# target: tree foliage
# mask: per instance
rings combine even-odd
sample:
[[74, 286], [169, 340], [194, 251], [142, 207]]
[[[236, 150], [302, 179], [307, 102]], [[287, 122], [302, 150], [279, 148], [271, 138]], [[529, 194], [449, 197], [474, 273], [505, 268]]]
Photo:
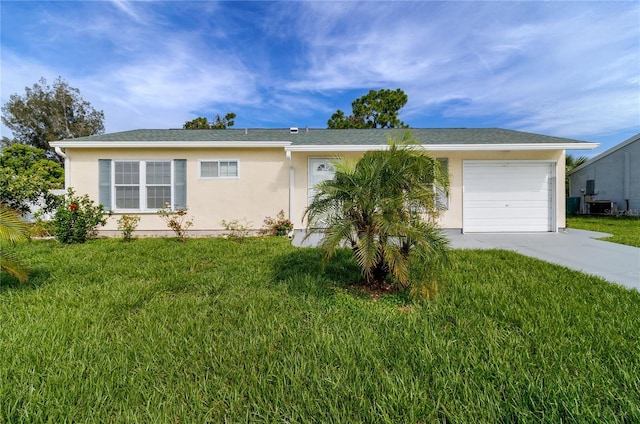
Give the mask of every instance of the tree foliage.
[[[0, 204], [0, 242], [15, 244], [17, 242], [28, 239], [29, 226], [22, 220], [17, 212]], [[13, 253], [4, 246], [0, 246], [0, 268], [6, 271], [17, 278], [21, 282], [27, 281], [29, 275], [29, 267]]]
[[183, 126], [184, 129], [225, 129], [234, 125], [234, 120], [236, 117], [236, 113], [231, 112], [222, 117], [217, 114], [214, 118], [213, 122], [209, 122], [206, 117], [198, 117], [191, 121], [187, 121]]
[[583, 164], [587, 162], [589, 158], [585, 156], [574, 157], [574, 156], [568, 153], [565, 157], [565, 187], [566, 197], [570, 197], [570, 180], [569, 175], [574, 169]]
[[445, 256], [447, 242], [435, 224], [439, 213], [437, 197], [439, 190], [448, 194], [449, 181], [447, 173], [436, 159], [430, 157], [407, 132], [400, 141], [389, 140], [389, 150], [367, 152], [357, 161], [338, 161], [334, 164], [336, 171], [333, 179], [322, 182], [316, 186], [317, 192], [305, 213], [307, 220], [307, 236], [318, 232], [323, 235], [322, 247], [330, 258], [337, 249], [345, 244], [351, 248], [361, 269], [365, 284], [376, 286], [391, 278], [405, 288], [420, 283], [411, 271], [411, 257], [419, 258], [423, 268], [435, 263]]
[[571, 154], [567, 154], [565, 158], [566, 174], [570, 173], [574, 169], [583, 164], [589, 160], [588, 157], [584, 156], [575, 157]]
[[23, 214], [29, 212], [30, 206], [35, 203], [41, 203], [45, 210], [50, 210], [55, 206], [56, 198], [50, 192], [50, 190], [62, 188], [64, 183], [64, 169], [56, 162], [47, 158], [45, 151], [41, 149], [22, 144], [14, 144], [3, 149], [0, 155], [0, 203]]
[[[14, 138], [12, 142], [26, 144], [46, 151], [49, 157], [54, 157], [59, 161], [50, 146], [49, 142], [104, 133], [104, 113], [93, 108], [90, 103], [83, 99], [78, 89], [72, 87], [59, 76], [50, 87], [44, 77], [30, 88], [26, 86], [24, 95], [12, 94], [8, 102], [2, 106], [2, 121], [13, 133]], [[3, 144], [8, 143], [3, 138]]]
[[353, 128], [357, 129], [370, 128], [406, 128], [409, 126], [399, 120], [398, 116], [400, 109], [406, 105], [408, 97], [404, 91], [400, 89], [393, 90], [387, 89], [370, 90], [369, 93], [357, 99], [352, 102], [352, 114], [348, 116], [341, 110], [337, 110], [328, 121], [328, 129], [348, 129]]

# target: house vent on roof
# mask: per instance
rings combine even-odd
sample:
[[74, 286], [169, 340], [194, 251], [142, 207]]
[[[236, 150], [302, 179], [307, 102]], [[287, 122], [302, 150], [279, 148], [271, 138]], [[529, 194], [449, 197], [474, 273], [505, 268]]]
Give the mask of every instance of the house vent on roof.
[[290, 127], [290, 133], [293, 134], [297, 134], [298, 132], [298, 127]]

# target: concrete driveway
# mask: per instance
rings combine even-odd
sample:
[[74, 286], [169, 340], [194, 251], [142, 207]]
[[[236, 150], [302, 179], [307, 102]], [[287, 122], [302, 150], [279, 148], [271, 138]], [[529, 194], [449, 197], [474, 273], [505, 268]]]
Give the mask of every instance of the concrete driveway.
[[[540, 259], [589, 274], [595, 275], [628, 288], [640, 291], [640, 248], [612, 243], [595, 239], [608, 236], [608, 234], [574, 229], [570, 229], [566, 232], [529, 234], [463, 234], [458, 230], [445, 230], [446, 235], [450, 238], [452, 248], [461, 249], [501, 249], [514, 251], [524, 255]], [[322, 236], [314, 235], [303, 242], [304, 230], [296, 230], [292, 241], [295, 246], [318, 246]]]
[[608, 234], [574, 229], [568, 229], [568, 232], [533, 234], [462, 234], [458, 231], [447, 231], [453, 248], [484, 249], [502, 249], [514, 251], [524, 255], [540, 259], [586, 273], [598, 276], [631, 289], [640, 290], [640, 248], [612, 243], [595, 239], [608, 236]]

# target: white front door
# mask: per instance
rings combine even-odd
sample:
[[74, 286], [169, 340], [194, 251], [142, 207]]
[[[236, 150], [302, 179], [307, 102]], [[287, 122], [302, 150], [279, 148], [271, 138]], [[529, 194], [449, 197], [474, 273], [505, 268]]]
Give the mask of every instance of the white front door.
[[463, 161], [463, 232], [542, 232], [555, 231], [555, 164], [550, 162], [534, 161]]
[[310, 204], [316, 192], [315, 189], [316, 185], [326, 180], [332, 179], [335, 173], [335, 169], [331, 163], [335, 159], [323, 158], [309, 158], [308, 195], [308, 204]]

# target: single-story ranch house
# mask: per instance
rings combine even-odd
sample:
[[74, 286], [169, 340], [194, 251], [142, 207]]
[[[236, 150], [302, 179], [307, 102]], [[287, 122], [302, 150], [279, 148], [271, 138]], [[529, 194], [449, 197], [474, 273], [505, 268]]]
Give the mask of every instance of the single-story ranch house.
[[[66, 187], [73, 187], [77, 194], [87, 194], [115, 214], [100, 233], [118, 235], [116, 219], [123, 214], [135, 214], [142, 217], [137, 231], [148, 234], [164, 234], [168, 230], [155, 212], [167, 202], [177, 208], [187, 208], [194, 225], [190, 230], [193, 235], [213, 234], [223, 230], [221, 220], [246, 219], [256, 229], [261, 228], [264, 218], [283, 210], [297, 229], [305, 228], [304, 213], [315, 184], [333, 176], [332, 161], [338, 158], [357, 158], [367, 151], [388, 148], [388, 138], [401, 139], [403, 129], [342, 130], [290, 128], [282, 129], [186, 130], [182, 129], [136, 130], [59, 141], [50, 143], [65, 160]], [[595, 149], [599, 144], [503, 129], [478, 129], [411, 129], [412, 136], [431, 154], [447, 165], [451, 186], [446, 212], [440, 218], [441, 227], [471, 232], [555, 232], [565, 227], [565, 149]]]

